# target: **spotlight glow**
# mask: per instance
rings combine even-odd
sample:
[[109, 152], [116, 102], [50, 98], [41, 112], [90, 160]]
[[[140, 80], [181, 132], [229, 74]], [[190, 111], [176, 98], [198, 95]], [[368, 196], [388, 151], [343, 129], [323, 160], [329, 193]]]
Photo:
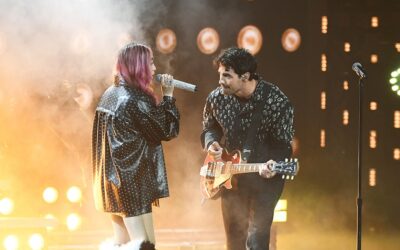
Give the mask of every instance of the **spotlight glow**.
[[258, 53], [261, 48], [263, 43], [263, 39], [261, 31], [255, 26], [251, 25], [250, 25], [243, 27], [240, 31], [238, 35], [237, 40], [238, 47], [247, 49], [248, 51], [254, 55]]
[[274, 222], [286, 222], [287, 220], [287, 211], [275, 211], [273, 219]]
[[157, 48], [161, 53], [166, 54], [173, 52], [177, 44], [177, 41], [175, 33], [170, 29], [164, 29], [160, 30], [156, 38], [156, 44]]
[[14, 208], [14, 202], [9, 198], [2, 198], [4, 199], [0, 200], [0, 214], [7, 215], [11, 214]]
[[29, 245], [32, 250], [40, 250], [44, 248], [44, 239], [42, 235], [40, 234], [34, 234], [30, 236], [29, 241]]
[[294, 28], [290, 28], [286, 30], [285, 30], [282, 36], [281, 41], [283, 47], [286, 51], [291, 52], [292, 52], [296, 51], [299, 47], [301, 43], [301, 36], [299, 32], [295, 29]]
[[287, 200], [285, 199], [280, 199], [277, 204], [275, 208], [275, 211], [287, 210]]
[[73, 231], [77, 230], [81, 225], [81, 217], [78, 215], [74, 213], [73, 213], [69, 215], [68, 214], [66, 221], [67, 226], [68, 230]]
[[44, 191], [43, 194], [43, 198], [45, 202], [50, 203], [55, 203], [58, 198], [58, 192], [55, 188], [51, 187], [47, 187]]
[[76, 203], [80, 202], [82, 198], [82, 194], [81, 189], [75, 186], [73, 186], [69, 188], [67, 192], [67, 198], [70, 202], [75, 203]]
[[396, 68], [398, 69], [392, 71], [390, 74], [389, 80], [390, 86], [392, 91], [399, 96], [400, 96], [400, 68]]
[[7, 250], [15, 250], [19, 248], [19, 241], [17, 237], [18, 236], [13, 235], [9, 235], [4, 239], [3, 244], [4, 248]]
[[197, 45], [200, 51], [205, 54], [211, 54], [215, 52], [218, 49], [220, 41], [218, 33], [216, 30], [210, 27], [206, 27], [200, 31], [197, 37]]

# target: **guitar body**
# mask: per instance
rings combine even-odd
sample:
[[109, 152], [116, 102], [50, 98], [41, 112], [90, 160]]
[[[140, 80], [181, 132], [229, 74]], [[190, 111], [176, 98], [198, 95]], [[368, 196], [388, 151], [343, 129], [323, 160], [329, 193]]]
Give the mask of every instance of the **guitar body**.
[[[205, 199], [215, 199], [219, 197], [220, 188], [223, 187], [230, 189], [236, 184], [232, 185], [232, 176], [236, 174], [256, 173], [265, 167], [267, 163], [249, 163], [241, 162], [241, 156], [240, 151], [236, 150], [229, 154], [225, 149], [222, 154], [222, 159], [217, 161], [211, 156], [208, 154], [200, 171], [201, 180], [200, 178], [201, 191]], [[292, 180], [299, 171], [299, 165], [297, 159], [285, 159], [285, 161], [280, 161], [271, 163], [268, 166], [269, 170], [277, 174], [281, 174], [283, 179]]]
[[225, 188], [230, 189], [232, 188], [232, 179], [233, 174], [229, 170], [229, 165], [233, 164], [237, 164], [241, 163], [240, 151], [236, 150], [229, 154], [226, 150], [223, 150], [221, 160], [216, 161], [212, 156], [208, 155], [205, 160], [203, 166], [206, 170], [206, 174], [201, 175], [200, 183], [201, 187], [201, 191], [204, 197], [209, 199], [218, 198], [219, 196], [220, 188], [224, 186]]

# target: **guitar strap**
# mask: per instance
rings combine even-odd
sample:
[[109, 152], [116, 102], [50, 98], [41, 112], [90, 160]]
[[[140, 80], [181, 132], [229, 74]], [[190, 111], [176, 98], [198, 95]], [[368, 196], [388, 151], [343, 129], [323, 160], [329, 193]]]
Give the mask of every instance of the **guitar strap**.
[[262, 95], [261, 99], [257, 102], [256, 103], [256, 108], [252, 116], [252, 120], [249, 128], [248, 131], [245, 143], [242, 150], [242, 160], [246, 162], [247, 162], [251, 154], [254, 150], [254, 141], [256, 141], [256, 135], [258, 130], [261, 126], [261, 122], [263, 105], [266, 95], [267, 91], [269, 93], [270, 85], [261, 80], [261, 84], [264, 84], [264, 87], [262, 91]]

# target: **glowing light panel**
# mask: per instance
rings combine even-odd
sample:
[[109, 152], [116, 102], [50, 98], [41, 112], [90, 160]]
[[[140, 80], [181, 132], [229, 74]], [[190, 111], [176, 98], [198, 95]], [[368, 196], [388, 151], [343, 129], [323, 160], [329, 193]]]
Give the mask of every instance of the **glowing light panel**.
[[323, 34], [327, 34], [328, 32], [328, 17], [326, 16], [322, 16], [321, 21], [321, 31]]
[[177, 41], [175, 33], [170, 29], [163, 29], [161, 30], [160, 30], [156, 38], [156, 46], [159, 51], [164, 54], [168, 54], [174, 51], [175, 48], [177, 44]]
[[81, 225], [81, 217], [77, 214], [73, 213], [69, 215], [68, 214], [66, 221], [67, 226], [68, 230], [73, 231], [77, 230]]
[[290, 28], [290, 29], [285, 30], [282, 36], [281, 40], [282, 46], [285, 50], [289, 52], [293, 52], [297, 50], [300, 46], [301, 42], [301, 36], [299, 32], [295, 29], [294, 28]]
[[321, 148], [325, 148], [326, 146], [326, 141], [325, 130], [323, 129], [321, 129], [320, 134], [320, 146]]
[[369, 186], [374, 187], [376, 186], [376, 169], [373, 168], [369, 170]]
[[14, 208], [14, 203], [11, 199], [6, 197], [0, 200], [0, 214], [5, 215], [10, 215], [12, 212]]
[[197, 37], [197, 45], [200, 51], [205, 54], [211, 54], [215, 52], [218, 49], [220, 41], [218, 33], [215, 29], [208, 27], [203, 29], [199, 32], [199, 33]]
[[53, 203], [57, 201], [58, 197], [58, 192], [55, 188], [51, 187], [47, 187], [44, 191], [42, 196], [43, 196], [44, 201], [48, 203]]
[[75, 186], [73, 186], [69, 188], [67, 192], [67, 198], [70, 202], [75, 203], [80, 202], [82, 198], [82, 193], [81, 189]]
[[322, 92], [321, 93], [321, 109], [324, 110], [326, 109], [326, 92], [324, 91]]
[[238, 35], [237, 40], [238, 47], [247, 49], [251, 53], [254, 55], [258, 53], [262, 46], [263, 39], [261, 31], [255, 26], [251, 25], [250, 25], [243, 27], [240, 31]]
[[3, 244], [4, 248], [7, 250], [15, 250], [19, 248], [19, 241], [17, 237], [18, 236], [13, 235], [9, 235], [4, 239]]
[[32, 250], [40, 250], [44, 248], [44, 239], [42, 235], [40, 234], [34, 234], [29, 237], [29, 242], [28, 240], [29, 245]]

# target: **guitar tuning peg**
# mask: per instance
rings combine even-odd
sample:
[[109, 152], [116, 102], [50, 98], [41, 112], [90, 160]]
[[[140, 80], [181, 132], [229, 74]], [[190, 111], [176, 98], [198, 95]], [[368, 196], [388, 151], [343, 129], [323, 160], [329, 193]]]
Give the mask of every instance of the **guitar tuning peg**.
[[291, 180], [294, 180], [294, 176], [291, 176]]
[[282, 175], [282, 179], [285, 179], [285, 175]]
[[290, 176], [286, 176], [286, 179], [289, 180], [290, 178]]
[[288, 162], [288, 158], [285, 158], [285, 162]]

